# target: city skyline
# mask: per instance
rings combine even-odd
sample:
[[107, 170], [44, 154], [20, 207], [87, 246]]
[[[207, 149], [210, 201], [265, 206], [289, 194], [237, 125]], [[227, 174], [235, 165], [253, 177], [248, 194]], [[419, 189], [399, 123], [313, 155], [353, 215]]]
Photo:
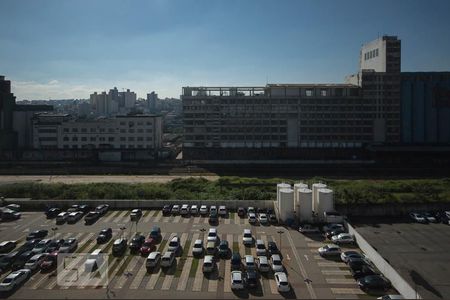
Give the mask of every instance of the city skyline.
[[0, 32], [0, 59], [1, 73], [12, 81], [12, 89], [18, 100], [78, 98], [87, 99], [91, 93], [105, 91], [115, 86], [136, 91], [138, 97], [145, 98], [145, 94], [155, 89], [161, 98], [181, 96], [181, 86], [212, 85], [262, 85], [267, 83], [323, 82], [344, 82], [344, 76], [353, 73], [358, 69], [358, 50], [363, 43], [384, 34], [398, 35], [404, 42], [402, 71], [444, 71], [450, 69], [450, 63], [446, 56], [450, 49], [450, 41], [440, 37], [449, 35], [450, 22], [445, 15], [450, 6], [447, 1], [382, 1], [377, 3], [353, 1], [336, 3], [328, 1], [289, 1], [278, 3], [269, 1], [247, 2], [220, 1], [216, 2], [194, 1], [173, 2], [159, 1], [132, 2], [104, 1], [87, 2], [47, 1], [24, 2], [20, 1], [1, 1], [0, 6], [0, 26], [10, 29]]

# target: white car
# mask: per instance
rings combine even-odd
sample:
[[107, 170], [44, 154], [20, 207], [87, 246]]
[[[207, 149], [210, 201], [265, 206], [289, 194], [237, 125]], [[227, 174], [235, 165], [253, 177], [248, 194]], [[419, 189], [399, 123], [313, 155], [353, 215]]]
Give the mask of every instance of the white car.
[[299, 227], [299, 232], [302, 233], [320, 233], [320, 231], [318, 227], [313, 226], [310, 224], [305, 224]]
[[400, 300], [405, 298], [401, 295], [385, 295], [380, 297], [376, 298], [379, 300]]
[[244, 229], [243, 236], [243, 244], [246, 245], [252, 245], [253, 243], [253, 238], [252, 233], [250, 229]]
[[345, 263], [347, 263], [349, 258], [365, 258], [365, 256], [359, 252], [358, 251], [350, 250], [349, 251], [345, 251], [341, 253], [341, 260]]
[[231, 274], [231, 289], [236, 290], [240, 290], [244, 289], [244, 285], [242, 273], [241, 271], [232, 271]]
[[215, 228], [210, 228], [208, 233], [207, 240], [208, 242], [213, 241], [215, 243], [219, 242], [218, 241], [218, 236], [217, 229]]
[[74, 223], [78, 221], [83, 217], [83, 213], [81, 211], [78, 211], [70, 213], [67, 217], [67, 222], [70, 223]]
[[179, 250], [180, 246], [180, 238], [176, 235], [173, 237], [172, 237], [169, 243], [168, 248], [168, 252], [172, 252], [176, 253]]
[[248, 222], [251, 224], [255, 224], [257, 221], [256, 214], [254, 213], [248, 213]]
[[433, 223], [437, 223], [437, 219], [430, 213], [427, 212], [423, 214], [425, 218], [426, 218], [428, 222]]
[[33, 254], [37, 254], [44, 253], [45, 251], [48, 247], [52, 241], [51, 239], [43, 239], [31, 250]]
[[161, 264], [160, 262], [161, 267], [168, 267], [172, 266], [172, 265], [175, 260], [175, 256], [174, 252], [166, 251], [168, 252], [165, 252], [161, 259]]
[[89, 256], [87, 260], [85, 262], [85, 272], [93, 272], [102, 266], [104, 262], [102, 249], [95, 249]]
[[332, 244], [328, 244], [318, 249], [319, 254], [324, 257], [327, 256], [336, 256], [341, 254], [341, 250], [339, 246], [337, 245]]
[[180, 206], [176, 204], [175, 206], [174, 204], [171, 210], [171, 213], [174, 214], [179, 214], [180, 212]]
[[279, 254], [273, 254], [270, 259], [271, 260], [271, 264], [272, 270], [274, 273], [279, 272], [283, 272], [284, 270], [284, 266], [283, 266], [281, 258]]
[[70, 253], [74, 252], [78, 245], [77, 239], [75, 238], [70, 238], [66, 240], [65, 241], [61, 246], [58, 251], [60, 252], [58, 253]]
[[139, 220], [142, 216], [143, 214], [141, 209], [133, 209], [130, 214], [130, 221], [134, 222], [139, 221]]
[[204, 249], [203, 244], [203, 240], [199, 239], [195, 240], [192, 251], [193, 256], [201, 256], [203, 253]]
[[41, 262], [46, 258], [47, 254], [45, 253], [39, 253], [41, 254], [36, 254], [29, 259], [25, 264], [24, 267], [25, 269], [29, 269], [32, 271], [34, 271], [38, 269]]
[[213, 272], [216, 266], [214, 258], [212, 255], [206, 255], [204, 258], [202, 268], [202, 272], [205, 273], [209, 273]]
[[278, 291], [281, 292], [289, 292], [290, 290], [290, 286], [287, 277], [286, 273], [282, 272], [276, 272], [274, 275], [276, 282]]
[[68, 212], [62, 212], [58, 214], [56, 218], [56, 223], [60, 224], [66, 222], [67, 218], [69, 214]]
[[259, 220], [260, 224], [264, 225], [267, 224], [268, 224], [268, 219], [267, 214], [263, 213], [259, 214]]
[[254, 213], [255, 215], [256, 211], [254, 207], [248, 207], [247, 211], [247, 215], [249, 213]]
[[267, 252], [264, 241], [262, 240], [256, 240], [256, 255], [259, 256], [266, 256]]
[[190, 211], [191, 214], [193, 215], [197, 215], [199, 213], [198, 206], [196, 205], [192, 205]]
[[266, 256], [259, 256], [257, 260], [258, 265], [258, 269], [261, 273], [265, 273], [270, 271], [271, 268], [269, 264], [268, 260]]
[[183, 204], [180, 210], [180, 215], [186, 216], [187, 215], [190, 213], [190, 209], [189, 205], [185, 204]]
[[421, 214], [413, 212], [414, 213], [410, 213], [410, 217], [414, 220], [419, 223], [426, 223], [428, 222], [425, 216]]
[[157, 266], [161, 259], [161, 254], [162, 253], [154, 251], [156, 252], [151, 252], [148, 256], [146, 260], [146, 268], [153, 268]]
[[256, 270], [256, 266], [254, 257], [251, 255], [245, 255], [244, 260], [244, 265], [246, 270]]
[[203, 215], [203, 216], [208, 214], [208, 207], [205, 205], [201, 205], [200, 210], [200, 214]]
[[5, 278], [3, 280], [0, 284], [0, 291], [4, 291], [5, 292], [14, 290], [16, 287], [23, 283], [30, 278], [31, 274], [31, 270], [29, 269], [22, 269], [12, 272]]
[[225, 206], [219, 206], [218, 215], [223, 217], [227, 215], [227, 210]]
[[343, 244], [354, 244], [355, 242], [355, 241], [352, 235], [348, 233], [342, 233], [331, 237], [332, 242], [338, 245]]

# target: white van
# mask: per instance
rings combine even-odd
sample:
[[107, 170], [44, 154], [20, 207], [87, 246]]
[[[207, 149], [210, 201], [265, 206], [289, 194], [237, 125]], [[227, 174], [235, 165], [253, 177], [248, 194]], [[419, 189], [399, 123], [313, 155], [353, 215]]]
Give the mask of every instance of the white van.
[[89, 256], [87, 260], [85, 262], [85, 272], [92, 272], [98, 269], [103, 263], [103, 254], [102, 249], [95, 249]]

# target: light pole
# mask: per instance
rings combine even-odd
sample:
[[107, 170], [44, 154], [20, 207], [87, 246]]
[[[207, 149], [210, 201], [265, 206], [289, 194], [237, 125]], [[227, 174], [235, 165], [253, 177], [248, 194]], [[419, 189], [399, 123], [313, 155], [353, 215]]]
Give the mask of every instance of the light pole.
[[279, 238], [280, 252], [281, 252], [282, 245], [282, 241], [281, 236], [284, 232], [285, 231], [280, 230], [276, 232], [279, 234]]
[[52, 227], [51, 229], [53, 232], [53, 238], [55, 238], [55, 235], [57, 234], [55, 234], [58, 229], [58, 227]]
[[127, 227], [124, 226], [120, 227], [121, 233], [121, 239], [123, 237], [123, 233], [126, 228]]
[[200, 230], [202, 233], [202, 240], [204, 240], [204, 232], [207, 230], [205, 228], [201, 228]]

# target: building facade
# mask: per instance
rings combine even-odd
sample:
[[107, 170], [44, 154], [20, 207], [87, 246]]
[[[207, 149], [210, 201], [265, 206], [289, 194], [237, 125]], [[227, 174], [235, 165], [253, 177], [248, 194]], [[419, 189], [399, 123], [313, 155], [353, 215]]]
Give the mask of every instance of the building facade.
[[39, 114], [35, 116], [33, 123], [33, 145], [35, 149], [119, 149], [123, 150], [128, 149], [137, 149], [158, 151], [162, 146], [162, 117], [157, 115], [146, 115], [118, 116], [114, 118], [105, 118], [94, 120], [73, 120], [68, 114]]

